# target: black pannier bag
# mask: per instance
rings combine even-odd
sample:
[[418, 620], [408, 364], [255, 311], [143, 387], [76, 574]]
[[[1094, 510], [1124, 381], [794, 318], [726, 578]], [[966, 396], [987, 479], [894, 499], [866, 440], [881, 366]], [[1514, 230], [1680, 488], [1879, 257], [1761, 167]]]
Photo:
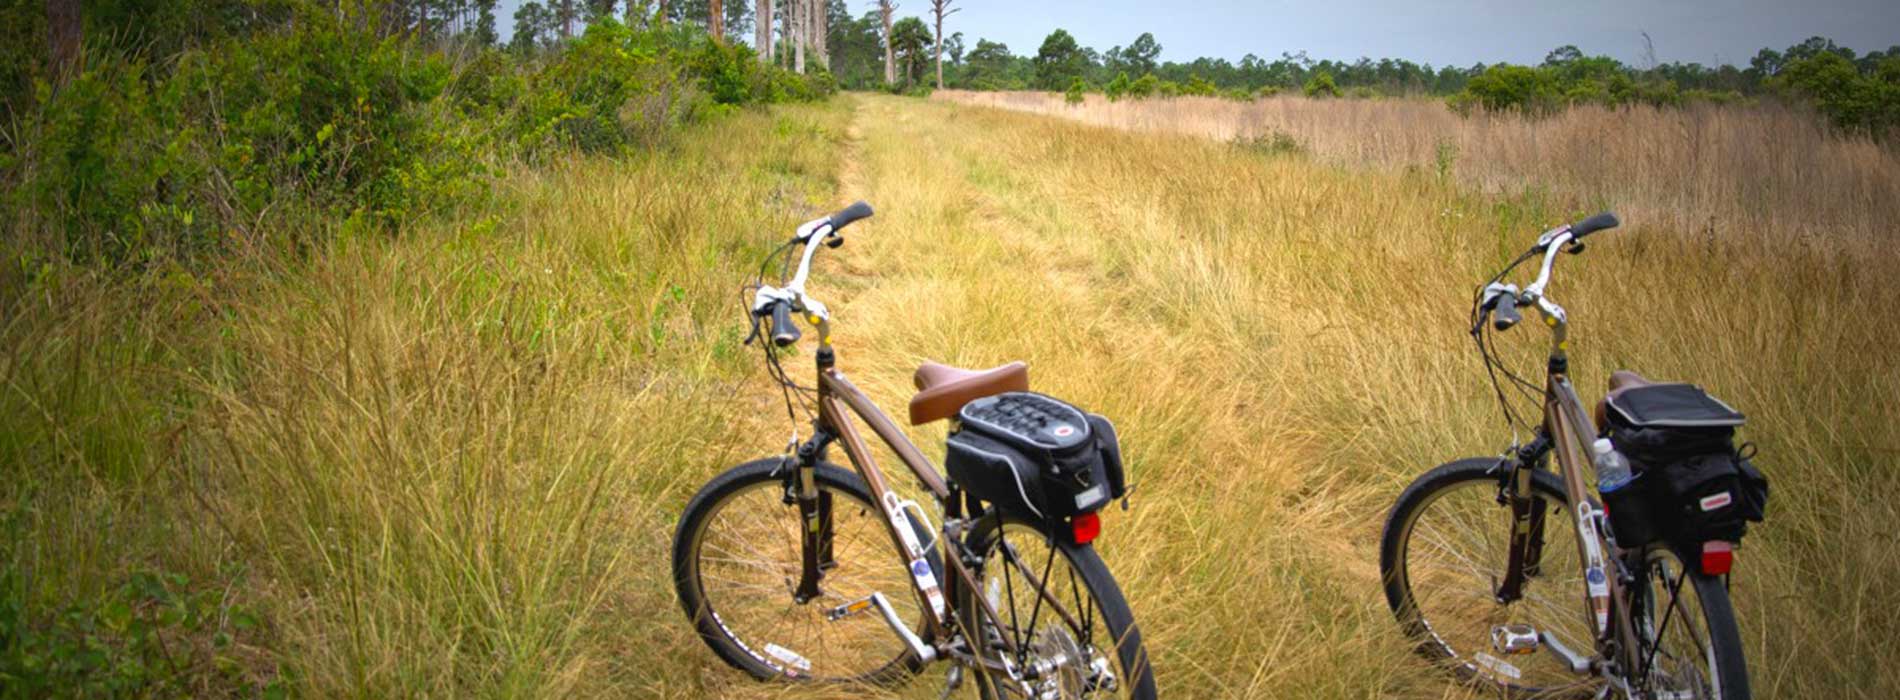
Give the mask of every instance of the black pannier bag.
[[1087, 413], [1058, 399], [1031, 392], [1011, 392], [974, 400], [958, 411], [959, 428], [948, 437], [945, 465], [950, 476], [967, 492], [1007, 514], [1039, 522], [1052, 522], [1095, 511], [1125, 493], [1119, 446], [1113, 425], [1103, 417]]
[[1699, 562], [1702, 543], [1713, 540], [1738, 542], [1746, 532], [1746, 522], [1763, 520], [1768, 492], [1767, 480], [1734, 444], [1734, 431], [1745, 423], [1743, 415], [1693, 384], [1653, 384], [1626, 389], [1608, 397], [1608, 436], [1618, 451], [1628, 458], [1636, 475], [1632, 481], [1604, 496], [1618, 546], [1631, 549], [1661, 540], [1673, 546], [1684, 561]]

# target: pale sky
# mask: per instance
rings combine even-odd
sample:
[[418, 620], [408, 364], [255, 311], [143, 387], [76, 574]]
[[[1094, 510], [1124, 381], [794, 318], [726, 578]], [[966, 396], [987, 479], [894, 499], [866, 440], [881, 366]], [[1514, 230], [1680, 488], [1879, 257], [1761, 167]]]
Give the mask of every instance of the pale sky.
[[[1018, 55], [1033, 55], [1044, 37], [1055, 28], [1067, 29], [1081, 44], [1102, 51], [1129, 43], [1143, 31], [1153, 32], [1163, 48], [1162, 61], [1187, 61], [1202, 55], [1237, 61], [1249, 52], [1270, 60], [1285, 52], [1306, 51], [1313, 59], [1400, 58], [1442, 66], [1500, 62], [1537, 63], [1554, 47], [1572, 43], [1588, 54], [1606, 54], [1636, 66], [1645, 63], [1643, 31], [1653, 39], [1657, 60], [1745, 65], [1760, 47], [1781, 49], [1814, 35], [1825, 36], [1863, 53], [1900, 44], [1900, 0], [1813, 0], [1809, 2], [1766, 0], [1601, 0], [1597, 1], [1503, 0], [1206, 0], [1199, 2], [1157, 2], [1153, 0], [955, 0], [961, 11], [947, 19], [945, 32], [962, 31], [969, 47], [980, 37], [1005, 43]], [[928, 16], [929, 0], [898, 0], [897, 16]], [[519, 0], [502, 0], [498, 18], [505, 41]], [[874, 0], [847, 0], [854, 17], [876, 6]]]

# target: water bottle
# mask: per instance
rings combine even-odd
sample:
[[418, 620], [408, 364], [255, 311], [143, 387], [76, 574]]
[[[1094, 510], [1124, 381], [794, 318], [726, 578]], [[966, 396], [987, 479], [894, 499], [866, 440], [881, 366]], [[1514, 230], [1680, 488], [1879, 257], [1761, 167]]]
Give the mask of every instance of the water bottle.
[[1609, 438], [1599, 438], [1594, 443], [1593, 447], [1596, 454], [1594, 460], [1599, 482], [1599, 492], [1605, 494], [1615, 491], [1629, 482], [1633, 477], [1630, 464], [1626, 457], [1616, 450]]

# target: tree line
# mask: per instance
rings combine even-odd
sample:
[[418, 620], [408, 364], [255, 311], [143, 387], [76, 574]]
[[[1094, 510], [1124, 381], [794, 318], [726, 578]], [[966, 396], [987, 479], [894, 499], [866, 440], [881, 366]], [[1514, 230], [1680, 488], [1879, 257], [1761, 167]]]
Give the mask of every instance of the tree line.
[[1644, 66], [1632, 66], [1609, 56], [1588, 55], [1574, 45], [1555, 48], [1537, 65], [1475, 63], [1470, 66], [1435, 66], [1399, 58], [1313, 59], [1303, 51], [1286, 52], [1271, 61], [1249, 53], [1239, 61], [1202, 57], [1183, 62], [1160, 60], [1161, 44], [1150, 32], [1104, 51], [1081, 45], [1067, 30], [1055, 29], [1031, 55], [1016, 55], [1007, 45], [979, 38], [966, 52], [958, 35], [945, 70], [947, 87], [976, 90], [1064, 90], [1078, 101], [1085, 92], [1100, 92], [1113, 99], [1193, 95], [1249, 99], [1288, 91], [1315, 97], [1439, 96], [1457, 110], [1486, 109], [1546, 113], [1573, 104], [1672, 106], [1694, 101], [1725, 102], [1771, 96], [1809, 100], [1843, 128], [1880, 133], [1900, 127], [1900, 45], [1863, 54], [1823, 37], [1814, 37], [1781, 50], [1763, 48], [1745, 66], [1647, 60]]

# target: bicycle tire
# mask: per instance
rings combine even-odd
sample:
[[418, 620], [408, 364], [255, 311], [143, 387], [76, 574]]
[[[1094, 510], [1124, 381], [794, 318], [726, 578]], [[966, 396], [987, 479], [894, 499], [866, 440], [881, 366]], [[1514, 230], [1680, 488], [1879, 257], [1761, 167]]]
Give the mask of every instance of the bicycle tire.
[[[1410, 558], [1415, 524], [1430, 506], [1459, 489], [1478, 487], [1494, 490], [1502, 477], [1498, 457], [1466, 458], [1439, 466], [1418, 477], [1400, 494], [1386, 520], [1381, 538], [1380, 566], [1387, 602], [1405, 634], [1416, 641], [1415, 652], [1435, 664], [1447, 665], [1461, 681], [1497, 687], [1506, 697], [1547, 697], [1590, 696], [1592, 681], [1583, 676], [1567, 684], [1533, 685], [1511, 681], [1510, 674], [1523, 672], [1512, 663], [1489, 653], [1475, 643], [1461, 652], [1442, 636], [1440, 630], [1469, 624], [1468, 619], [1427, 619], [1413, 586]], [[1546, 516], [1545, 572], [1569, 567], [1549, 566], [1552, 556], [1574, 556], [1574, 527], [1563, 537], [1549, 536], [1548, 529], [1556, 521], [1567, 522], [1564, 490], [1557, 476], [1542, 469], [1531, 472], [1533, 491], [1546, 500], [1554, 510]], [[1581, 622], [1581, 612], [1573, 606], [1583, 593], [1581, 577], [1573, 591], [1532, 578], [1527, 583], [1527, 601], [1533, 587], [1548, 586], [1566, 606], [1563, 619]], [[1508, 505], [1498, 504], [1493, 527], [1502, 530], [1508, 521]], [[1497, 571], [1490, 572], [1494, 582], [1505, 564], [1501, 552], [1494, 552]], [[1539, 675], [1568, 678], [1562, 672], [1539, 669]], [[1516, 615], [1504, 605], [1494, 609], [1508, 618]], [[1572, 643], [1590, 641], [1588, 634], [1568, 637]]]
[[[1726, 583], [1723, 579], [1687, 569], [1674, 550], [1666, 546], [1648, 548], [1643, 558], [1645, 564], [1644, 591], [1648, 591], [1659, 561], [1673, 562], [1677, 569], [1685, 572], [1697, 598], [1703, 624], [1699, 628], [1708, 645], [1704, 658], [1717, 670], [1711, 679], [1715, 683], [1706, 696], [1717, 700], [1749, 700], [1751, 692], [1740, 634]], [[1644, 630], [1666, 627], [1672, 623], [1649, 620]], [[1643, 617], [1654, 617], [1654, 610], [1644, 609], [1639, 612]], [[1655, 683], [1653, 677], [1645, 683]], [[1646, 644], [1655, 640], [1645, 639]], [[1639, 672], [1652, 671], [1646, 668]]]
[[[773, 652], [773, 642], [742, 641], [706, 597], [701, 556], [710, 523], [730, 501], [764, 485], [777, 490], [787, 477], [782, 470], [793, 468], [780, 458], [766, 458], [739, 465], [710, 480], [688, 503], [675, 534], [672, 558], [674, 583], [682, 607], [702, 639], [722, 661], [761, 680], [774, 679], [810, 680], [887, 685], [906, 679], [920, 669], [914, 657], [874, 613], [855, 618], [876, 625], [889, 644], [890, 656], [864, 672], [835, 676], [800, 673], [793, 667], [802, 656], [790, 651], [790, 658], [768, 658], [762, 651], [788, 657], [788, 652]], [[818, 488], [854, 500], [873, 520], [870, 524], [882, 527], [880, 512], [874, 507], [868, 490], [859, 476], [827, 462], [817, 464], [814, 475]], [[880, 587], [895, 607], [917, 609], [904, 566], [894, 557], [867, 565], [889, 570], [897, 583]], [[889, 539], [882, 529], [873, 535], [882, 542], [878, 552], [889, 552]], [[795, 524], [797, 517], [796, 506], [784, 505]], [[794, 524], [791, 552], [797, 552], [796, 528]], [[854, 565], [841, 559], [840, 566]], [[788, 602], [791, 592], [788, 586], [785, 592]], [[818, 605], [816, 601], [798, 605]]]
[[[982, 556], [987, 567], [1000, 561], [990, 554], [998, 539], [998, 532], [1007, 529], [1013, 532], [1032, 531], [1038, 533], [1040, 543], [1060, 552], [1072, 572], [1077, 575], [1091, 598], [1111, 639], [1116, 640], [1116, 661], [1120, 666], [1119, 687], [1111, 697], [1152, 700], [1156, 697], [1155, 680], [1139, 627], [1134, 621], [1132, 611], [1112, 574], [1091, 544], [1077, 545], [1060, 538], [1050, 538], [1042, 525], [1014, 518], [1005, 519], [993, 513], [979, 519], [965, 539], [966, 547]], [[983, 590], [965, 590], [959, 605], [959, 618], [965, 630], [980, 629]], [[1017, 697], [979, 671], [973, 677], [981, 697], [993, 699]], [[969, 640], [984, 656], [992, 653], [986, 639]], [[984, 573], [975, 571], [979, 582], [985, 580]], [[1076, 697], [1102, 697], [1095, 693]]]

